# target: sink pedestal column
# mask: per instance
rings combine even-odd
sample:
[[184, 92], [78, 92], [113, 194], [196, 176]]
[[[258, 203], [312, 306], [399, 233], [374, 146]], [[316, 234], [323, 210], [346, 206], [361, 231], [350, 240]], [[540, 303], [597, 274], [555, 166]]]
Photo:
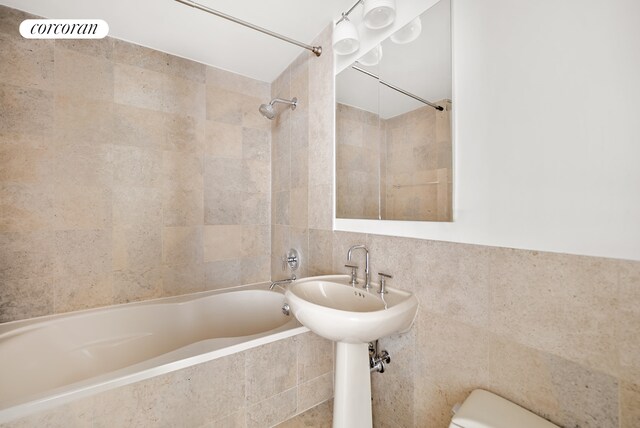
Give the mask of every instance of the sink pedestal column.
[[372, 428], [371, 383], [370, 377], [368, 344], [353, 344], [336, 342], [335, 378], [334, 395], [333, 428]]

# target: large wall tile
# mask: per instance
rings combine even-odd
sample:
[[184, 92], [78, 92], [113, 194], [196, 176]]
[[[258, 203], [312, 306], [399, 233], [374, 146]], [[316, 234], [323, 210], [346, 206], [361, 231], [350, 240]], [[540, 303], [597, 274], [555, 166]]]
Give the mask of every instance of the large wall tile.
[[110, 37], [106, 37], [102, 39], [56, 39], [55, 44], [56, 48], [60, 48], [84, 54], [109, 60], [113, 59], [114, 42], [117, 40]]
[[116, 63], [129, 65], [155, 71], [161, 73], [168, 74], [200, 83], [204, 83], [206, 66], [202, 64], [145, 47], [120, 40], [114, 38], [113, 55], [113, 59]]
[[297, 405], [297, 388], [292, 388], [268, 399], [253, 405], [247, 409], [247, 427], [251, 428], [270, 427], [275, 425], [288, 419], [296, 413]]
[[[7, 281], [13, 279], [22, 279], [46, 277], [52, 275], [55, 265], [55, 257], [56, 253], [55, 236], [54, 232], [42, 231], [32, 231], [21, 233], [0, 233], [0, 282]], [[28, 302], [20, 302], [20, 304], [28, 304]]]
[[308, 210], [309, 220], [309, 227], [314, 229], [331, 230], [333, 223], [333, 193], [331, 185], [324, 185], [320, 186], [309, 186], [309, 206]]
[[55, 107], [54, 122], [55, 130], [53, 142], [60, 147], [75, 145], [89, 146], [110, 144], [114, 139], [114, 126], [113, 103], [108, 100], [89, 98], [80, 93], [75, 96], [70, 96], [63, 92], [57, 92], [55, 99]]
[[268, 256], [258, 256], [248, 257], [241, 259], [241, 284], [247, 284], [268, 281], [270, 277], [270, 257]]
[[617, 299], [617, 264], [612, 261], [587, 257], [502, 249], [496, 249], [491, 252], [491, 329], [495, 332], [510, 338], [515, 341], [615, 375], [618, 364], [615, 341], [615, 314]]
[[112, 272], [112, 283], [114, 303], [118, 304], [141, 300], [157, 298], [163, 296], [163, 268], [157, 267], [116, 271]]
[[115, 227], [113, 229], [113, 269], [118, 271], [125, 270], [135, 270], [139, 271], [149, 269], [158, 266], [162, 263], [162, 234], [159, 225], [155, 224], [150, 225]]
[[201, 119], [205, 119], [205, 84], [199, 83], [169, 75], [163, 75], [162, 90], [163, 90], [162, 99], [162, 110], [171, 113], [188, 115]]
[[204, 218], [204, 187], [203, 158], [197, 154], [163, 151], [162, 169], [163, 221], [165, 226], [185, 226], [202, 225]]
[[111, 273], [94, 274], [75, 276], [64, 276], [55, 278], [53, 283], [54, 309], [56, 313], [66, 312], [91, 308], [99, 306], [107, 306], [114, 303]]
[[270, 227], [266, 225], [244, 225], [242, 228], [242, 236], [241, 240], [242, 246], [242, 257], [263, 256], [270, 255]]
[[333, 268], [333, 256], [332, 231], [309, 229], [308, 267], [310, 276], [325, 274], [336, 273]]
[[[246, 373], [247, 385], [246, 396], [247, 404], [255, 404], [275, 395], [284, 392], [296, 386], [297, 378], [296, 338], [291, 338], [267, 344], [263, 347], [251, 349], [246, 352]], [[276, 359], [264, 358], [264, 355], [276, 355], [281, 356]], [[295, 389], [294, 391], [294, 410], [295, 408]]]
[[162, 257], [163, 263], [173, 265], [194, 264], [203, 262], [203, 229], [200, 225], [199, 227], [164, 227], [162, 231], [162, 245], [163, 243]]
[[[264, 82], [242, 76], [228, 71], [213, 67], [206, 67], [206, 83], [212, 86], [228, 88], [228, 89], [248, 96], [262, 98], [268, 98], [270, 94], [270, 87], [269, 83]], [[263, 101], [268, 103], [268, 100]]]
[[[445, 423], [450, 416], [450, 410], [457, 402], [461, 402], [471, 390], [480, 387], [486, 387], [489, 381], [489, 335], [486, 331], [421, 310], [415, 322], [416, 334], [416, 349], [420, 349], [420, 358], [416, 359], [415, 393], [416, 405], [416, 420], [428, 426], [446, 426]], [[423, 422], [433, 420], [433, 424]], [[432, 403], [439, 403], [435, 407]]]
[[490, 297], [489, 278], [491, 250], [485, 247], [438, 242], [420, 243], [414, 254], [413, 262], [415, 267], [420, 267], [416, 280], [416, 291], [423, 307], [429, 311], [442, 314], [463, 322], [480, 327], [488, 327], [489, 323]]
[[243, 254], [243, 226], [237, 225], [221, 225], [217, 226], [204, 226], [204, 262], [211, 262], [221, 260], [240, 259]]
[[548, 364], [547, 355], [531, 348], [520, 345], [508, 340], [492, 336], [490, 350], [490, 382], [489, 389], [493, 392], [530, 410], [547, 419], [558, 422], [561, 414], [560, 404], [554, 387], [551, 370]]
[[162, 206], [161, 193], [160, 189], [145, 187], [132, 187], [114, 186], [113, 191], [113, 202], [112, 217], [114, 226], [134, 226], [146, 224], [158, 225], [162, 225]]
[[111, 272], [112, 268], [112, 234], [110, 229], [103, 229], [101, 230], [67, 230], [55, 232], [55, 261], [54, 274], [61, 276], [77, 276], [95, 274], [101, 274]]
[[106, 229], [110, 227], [112, 223], [112, 194], [111, 189], [103, 187], [96, 187], [66, 185], [62, 186], [55, 186], [53, 193], [53, 212], [54, 218], [53, 225], [54, 229], [59, 230], [94, 229]]
[[237, 159], [242, 159], [243, 139], [242, 141], [243, 129], [240, 125], [232, 125], [227, 123], [208, 120], [206, 123], [205, 153], [214, 158]]
[[214, 289], [220, 289], [242, 285], [241, 276], [241, 259], [232, 259], [230, 260], [222, 260], [205, 263], [205, 288], [209, 290]]
[[211, 423], [206, 424], [201, 428], [246, 428], [246, 416], [244, 411], [239, 411], [227, 416], [226, 416]]
[[5, 183], [0, 185], [0, 232], [26, 232], [40, 230], [51, 230], [52, 226], [55, 222], [53, 206], [54, 204], [51, 186], [43, 185], [37, 185]]
[[205, 290], [205, 265], [201, 263], [191, 263], [193, 264], [171, 265], [165, 265], [162, 269], [162, 279], [163, 295], [168, 296], [185, 294], [203, 291]]
[[16, 37], [12, 35], [0, 32], [0, 55], [3, 59], [3, 65], [0, 69], [0, 82], [28, 88], [48, 90], [52, 90], [54, 86], [54, 40], [41, 40], [25, 39], [20, 36]]
[[119, 104], [114, 104], [114, 128], [112, 140], [114, 144], [144, 147], [184, 152], [202, 152], [204, 146], [205, 130], [205, 121], [188, 115], [171, 113]]
[[17, 278], [3, 279], [0, 289], [0, 323], [46, 315], [52, 313], [54, 309], [54, 288], [52, 279], [47, 277], [32, 277], [30, 278]]
[[151, 70], [120, 64], [114, 64], [114, 102], [126, 105], [154, 110], [163, 111], [163, 87], [164, 79], [162, 74]]
[[259, 159], [245, 159], [242, 163], [243, 179], [244, 191], [248, 193], [269, 193], [271, 186], [271, 171], [270, 162]]
[[308, 187], [299, 187], [291, 189], [290, 194], [289, 208], [290, 212], [289, 216], [291, 225], [297, 228], [306, 228], [308, 224]]
[[242, 207], [243, 175], [244, 173], [241, 160], [237, 159], [225, 159], [211, 158], [207, 157], [205, 160], [204, 179], [205, 186], [204, 201], [204, 223], [213, 225], [218, 224], [240, 224], [242, 216]]
[[206, 118], [215, 121], [235, 125], [242, 125], [243, 121], [243, 112], [242, 105], [244, 96], [238, 93], [216, 86], [206, 85]]
[[269, 193], [253, 193], [243, 192], [243, 197], [241, 207], [241, 223], [249, 225], [251, 224], [264, 225], [269, 225], [271, 222], [271, 217], [270, 213], [271, 207], [271, 199]]
[[[303, 412], [329, 400], [333, 397], [333, 372], [329, 372], [309, 381], [298, 385], [298, 393], [297, 412]], [[311, 426], [318, 427], [317, 423]]]
[[278, 425], [277, 428], [301, 428], [305, 427], [324, 428], [332, 428], [332, 401], [327, 401], [310, 409]]
[[30, 184], [49, 182], [52, 178], [54, 167], [55, 155], [53, 149], [46, 146], [36, 139], [24, 138], [6, 136], [0, 140], [0, 182], [4, 183], [8, 182]]
[[313, 333], [309, 332], [297, 337], [297, 356], [298, 372], [297, 376], [299, 382], [305, 382], [326, 374], [332, 372], [333, 368], [334, 352], [333, 342], [323, 338]]
[[[129, 160], [119, 158], [120, 166], [119, 164], [118, 175], [114, 178], [114, 155], [112, 146], [106, 145], [73, 144], [58, 148], [55, 154], [55, 170], [56, 182], [63, 185], [78, 185], [102, 187], [111, 187], [115, 178], [119, 179], [127, 179], [135, 173], [131, 171], [123, 171], [124, 164]], [[147, 160], [139, 159], [140, 163], [141, 162], [146, 164]]]
[[[418, 240], [404, 239], [393, 237], [374, 235], [367, 235], [367, 245], [370, 254], [371, 274], [371, 282], [379, 282], [378, 272], [388, 273], [394, 277], [389, 280], [389, 285], [409, 290], [414, 292], [416, 281], [413, 272], [415, 272], [414, 263], [421, 263], [421, 260], [414, 260], [413, 255], [418, 253]], [[355, 250], [352, 254], [354, 263], [360, 266], [360, 272], [363, 276], [365, 264], [364, 253], [362, 250]]]
[[93, 426], [93, 412], [94, 398], [87, 398], [57, 407], [49, 411], [39, 412], [21, 419], [4, 424], [3, 427], [10, 428], [48, 427], [53, 428], [84, 428]]
[[4, 133], [9, 132], [42, 135], [46, 135], [50, 134], [53, 126], [53, 116], [54, 98], [52, 92], [36, 89], [29, 89], [6, 84], [0, 82], [0, 131]]
[[114, 93], [114, 68], [113, 63], [109, 60], [100, 56], [86, 55], [74, 50], [68, 50], [56, 45], [55, 52], [55, 88], [57, 92], [69, 96], [76, 96], [92, 98], [107, 101], [113, 101]]
[[613, 377], [598, 371], [587, 368], [561, 358], [548, 354], [547, 361], [553, 382], [555, 394], [558, 398], [561, 414], [559, 422], [560, 426], [603, 427], [617, 427], [619, 422], [619, 412], [618, 381]]

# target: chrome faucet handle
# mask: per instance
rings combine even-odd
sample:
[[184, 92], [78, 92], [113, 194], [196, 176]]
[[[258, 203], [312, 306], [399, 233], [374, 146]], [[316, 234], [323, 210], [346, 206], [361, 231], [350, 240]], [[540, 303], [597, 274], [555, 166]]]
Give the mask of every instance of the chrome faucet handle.
[[387, 294], [388, 292], [386, 289], [386, 280], [389, 279], [393, 279], [392, 275], [381, 272], [378, 273], [379, 276], [380, 288], [378, 292], [380, 294]]
[[346, 264], [344, 266], [351, 269], [350, 276], [351, 274], [350, 283], [353, 287], [354, 286], [358, 284], [357, 275], [358, 265]]

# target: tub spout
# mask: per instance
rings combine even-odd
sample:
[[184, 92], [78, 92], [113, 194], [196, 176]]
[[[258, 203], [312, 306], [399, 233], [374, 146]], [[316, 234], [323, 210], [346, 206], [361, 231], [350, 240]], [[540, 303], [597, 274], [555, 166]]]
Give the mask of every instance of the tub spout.
[[269, 290], [273, 290], [273, 288], [277, 285], [287, 284], [292, 282], [296, 280], [296, 276], [294, 275], [291, 276], [293, 277], [286, 279], [274, 281], [270, 284]]

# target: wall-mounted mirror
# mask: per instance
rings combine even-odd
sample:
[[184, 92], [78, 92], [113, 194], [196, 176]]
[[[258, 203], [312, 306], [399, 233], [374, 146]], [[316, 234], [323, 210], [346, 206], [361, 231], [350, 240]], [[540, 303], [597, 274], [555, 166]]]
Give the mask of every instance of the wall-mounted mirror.
[[452, 221], [452, 169], [451, 96], [452, 88], [451, 59], [450, 0], [441, 0], [405, 27], [381, 42], [376, 49], [336, 75], [336, 216], [340, 218], [424, 221]]

